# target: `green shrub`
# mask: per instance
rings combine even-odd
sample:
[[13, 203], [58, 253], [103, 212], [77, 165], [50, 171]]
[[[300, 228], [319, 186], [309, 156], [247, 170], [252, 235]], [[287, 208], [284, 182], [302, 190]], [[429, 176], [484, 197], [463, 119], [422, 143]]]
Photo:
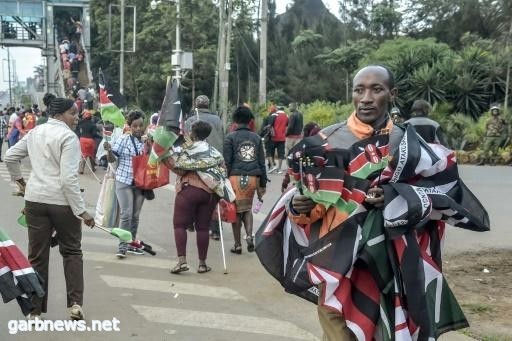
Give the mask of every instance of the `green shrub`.
[[345, 120], [350, 114], [353, 110], [353, 104], [346, 104], [344, 105], [339, 102], [335, 103], [324, 101], [316, 101], [311, 103], [299, 105], [299, 109], [304, 115], [304, 124], [313, 121], [320, 125], [322, 127], [326, 127], [332, 124]]

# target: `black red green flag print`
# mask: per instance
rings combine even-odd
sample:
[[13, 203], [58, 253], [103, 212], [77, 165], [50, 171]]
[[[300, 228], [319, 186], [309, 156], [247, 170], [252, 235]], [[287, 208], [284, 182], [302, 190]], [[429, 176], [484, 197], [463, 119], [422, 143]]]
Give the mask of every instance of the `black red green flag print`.
[[[442, 274], [441, 247], [445, 234], [446, 224], [475, 231], [489, 231], [489, 219], [486, 210], [459, 178], [455, 153], [441, 145], [428, 144], [419, 137], [411, 126], [399, 127], [392, 128], [404, 130], [399, 145], [391, 151], [388, 135], [379, 135], [357, 142], [348, 149], [333, 149], [321, 135], [305, 139], [293, 148], [288, 156], [289, 172], [296, 182], [296, 187], [283, 194], [273, 208], [256, 234], [256, 252], [266, 270], [279, 281], [286, 291], [339, 312], [345, 317], [347, 325], [359, 341], [382, 340], [424, 340], [435, 339], [443, 333], [469, 326], [462, 311]], [[299, 192], [313, 199], [323, 218], [301, 225], [290, 212], [290, 202], [295, 193]], [[378, 185], [385, 191], [385, 202], [383, 209], [376, 209], [363, 202], [368, 188]]]
[[24, 316], [28, 315], [32, 311], [33, 307], [31, 300], [32, 294], [42, 298], [45, 294], [42, 285], [42, 279], [33, 269], [27, 259], [4, 231], [0, 228], [0, 293], [4, 303], [6, 303], [16, 298]]

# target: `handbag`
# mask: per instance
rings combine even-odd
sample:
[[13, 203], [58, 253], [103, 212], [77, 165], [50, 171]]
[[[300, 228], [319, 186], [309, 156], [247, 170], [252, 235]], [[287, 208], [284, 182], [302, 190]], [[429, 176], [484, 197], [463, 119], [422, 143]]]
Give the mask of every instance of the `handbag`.
[[229, 202], [223, 199], [219, 200], [219, 204], [221, 220], [228, 223], [233, 223], [237, 221], [237, 211], [236, 206], [234, 202]]
[[[151, 190], [169, 184], [169, 170], [163, 163], [159, 162], [154, 166], [152, 166], [148, 163], [149, 155], [147, 152], [140, 155], [132, 156], [132, 163], [134, 182], [135, 187], [144, 190]], [[136, 153], [139, 154], [132, 136], [131, 137]], [[148, 194], [147, 200], [152, 200], [151, 195]], [[154, 192], [153, 197], [154, 199]]]
[[117, 198], [115, 191], [115, 172], [111, 163], [109, 164], [102, 183], [96, 207], [95, 218], [95, 222], [99, 225], [110, 227], [118, 226], [119, 218], [119, 208]]

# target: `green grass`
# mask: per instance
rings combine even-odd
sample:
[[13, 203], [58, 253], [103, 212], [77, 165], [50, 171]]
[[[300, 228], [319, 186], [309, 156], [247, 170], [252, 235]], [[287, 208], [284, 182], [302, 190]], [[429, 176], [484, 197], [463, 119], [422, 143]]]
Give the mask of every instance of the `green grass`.
[[472, 313], [478, 314], [491, 312], [493, 310], [492, 306], [484, 304], [476, 303], [472, 303], [468, 304], [463, 304], [462, 307], [466, 309], [468, 311]]

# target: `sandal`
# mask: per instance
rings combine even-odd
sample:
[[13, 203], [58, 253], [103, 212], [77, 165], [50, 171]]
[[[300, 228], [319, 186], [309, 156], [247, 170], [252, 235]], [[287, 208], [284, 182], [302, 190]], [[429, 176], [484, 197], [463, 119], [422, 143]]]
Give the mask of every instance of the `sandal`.
[[174, 268], [170, 269], [170, 273], [174, 274], [178, 274], [182, 272], [190, 270], [189, 269], [187, 263], [178, 263]]
[[197, 273], [204, 273], [208, 272], [212, 270], [211, 267], [210, 267], [205, 264], [200, 264], [198, 268]]
[[247, 246], [247, 251], [250, 252], [254, 252], [255, 248], [254, 242], [253, 241], [253, 237], [248, 237], [246, 238]]
[[230, 250], [232, 253], [239, 254], [243, 253], [242, 252], [242, 246], [240, 245], [235, 244]]

